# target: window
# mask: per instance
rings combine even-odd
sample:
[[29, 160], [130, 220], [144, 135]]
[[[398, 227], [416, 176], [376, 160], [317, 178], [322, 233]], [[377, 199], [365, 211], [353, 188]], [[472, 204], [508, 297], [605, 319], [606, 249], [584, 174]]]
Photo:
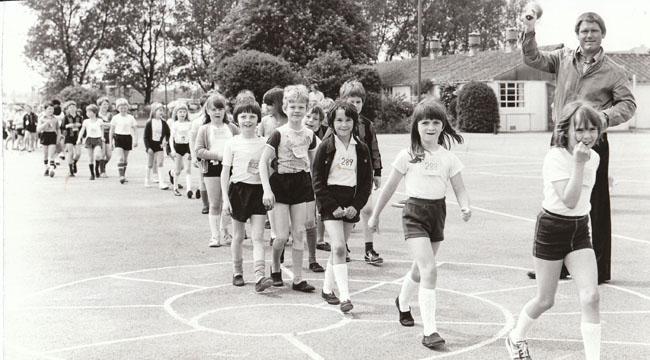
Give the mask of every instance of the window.
[[500, 107], [505, 108], [522, 108], [525, 106], [524, 99], [524, 82], [505, 82], [503, 83], [499, 83], [500, 103]]

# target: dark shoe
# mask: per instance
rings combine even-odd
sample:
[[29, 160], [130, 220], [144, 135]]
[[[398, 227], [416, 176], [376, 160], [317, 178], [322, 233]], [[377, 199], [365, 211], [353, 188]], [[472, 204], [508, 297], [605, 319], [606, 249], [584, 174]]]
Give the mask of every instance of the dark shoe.
[[340, 304], [340, 302], [339, 298], [335, 295], [333, 291], [331, 293], [327, 294], [322, 291], [321, 292], [321, 296], [328, 304], [332, 305], [336, 305]]
[[209, 214], [209, 208], [203, 208], [201, 212], [203, 214]]
[[317, 273], [321, 273], [325, 271], [325, 270], [319, 263], [315, 262], [309, 264], [309, 269], [313, 272]]
[[47, 169], [45, 169], [44, 176], [47, 176], [45, 177], [49, 176], [49, 168]]
[[[569, 271], [562, 271], [559, 277], [560, 280], [569, 280], [571, 279], [571, 275], [567, 272]], [[528, 273], [527, 271], [527, 276], [531, 279], [536, 279], [536, 273], [533, 271], [529, 271]]]
[[121, 176], [119, 180], [121, 184], [124, 184], [126, 181], [125, 177], [123, 176]]
[[351, 261], [351, 259], [349, 255], [346, 255], [346, 263], [352, 262]]
[[340, 303], [340, 309], [343, 313], [347, 313], [353, 309], [353, 305], [351, 302], [351, 300], [347, 300]]
[[306, 292], [313, 292], [315, 289], [316, 288], [309, 284], [304, 280], [297, 284], [295, 283], [292, 284], [292, 289], [297, 291]]
[[182, 194], [177, 190], [179, 189], [174, 189], [173, 192], [174, 195], [177, 196], [182, 196]]
[[609, 283], [610, 280], [609, 279], [599, 278], [598, 281], [598, 285]]
[[262, 277], [256, 282], [255, 287], [255, 291], [259, 293], [260, 292], [262, 292], [273, 285], [273, 280], [270, 278], [266, 277]]
[[191, 190], [189, 190], [188, 189], [187, 194], [188, 199], [192, 199], [193, 194]]
[[195, 197], [196, 199], [200, 199], [201, 198], [201, 194], [199, 189], [198, 188], [195, 192]]
[[280, 263], [283, 264], [284, 262], [285, 248], [283, 248], [280, 258]]
[[395, 303], [399, 313], [399, 321], [402, 326], [409, 327], [413, 327], [414, 325], [414, 318], [413, 318], [410, 310], [405, 312], [400, 311], [399, 300], [399, 296], [395, 298]]
[[317, 243], [316, 248], [323, 251], [331, 251], [331, 245], [327, 242], [323, 242], [321, 243]]
[[527, 271], [527, 275], [529, 279], [534, 279], [532, 280], [536, 279], [536, 275], [534, 271], [529, 271], [528, 273]]
[[233, 276], [233, 280], [232, 282], [234, 286], [236, 286], [240, 287], [245, 285], [245, 282], [242, 275], [240, 274], [238, 274]]
[[432, 334], [427, 336], [426, 335], [423, 337], [422, 344], [426, 347], [430, 349], [434, 349], [440, 347], [445, 344], [445, 340], [436, 332]]
[[95, 176], [94, 173], [91, 173], [91, 175], [89, 179], [90, 180], [95, 180]]
[[169, 178], [170, 182], [170, 184], [172, 184], [173, 186], [174, 182], [174, 178], [171, 172], [171, 170], [169, 170], [168, 173]]
[[271, 272], [272, 285], [275, 287], [280, 287], [284, 286], [284, 284], [282, 278], [282, 274], [281, 270], [277, 272]]
[[269, 230], [271, 229], [270, 222], [267, 220], [266, 219], [265, 225], [265, 229], [269, 229]]
[[383, 263], [383, 260], [375, 250], [370, 250], [368, 251], [367, 251], [364, 257], [366, 263], [373, 265], [379, 265]]

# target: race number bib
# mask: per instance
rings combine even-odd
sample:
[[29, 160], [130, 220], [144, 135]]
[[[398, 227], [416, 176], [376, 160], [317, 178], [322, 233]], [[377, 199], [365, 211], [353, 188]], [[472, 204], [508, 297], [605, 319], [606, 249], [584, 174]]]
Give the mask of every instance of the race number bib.
[[182, 143], [187, 143], [188, 141], [187, 136], [183, 135], [180, 135], [179, 138], [179, 142]]
[[248, 162], [247, 171], [249, 173], [255, 175], [259, 174], [259, 160], [253, 159], [252, 159]]
[[425, 159], [422, 163], [422, 167], [424, 174], [434, 176], [441, 176], [440, 163], [437, 159]]
[[302, 145], [304, 146], [296, 146], [292, 148], [292, 151], [294, 155], [298, 158], [306, 158], [308, 154], [308, 149], [306, 145]]
[[355, 162], [353, 158], [349, 158], [344, 156], [342, 156], [339, 161], [338, 164], [339, 168], [343, 170], [348, 170], [353, 171], [355, 168]]

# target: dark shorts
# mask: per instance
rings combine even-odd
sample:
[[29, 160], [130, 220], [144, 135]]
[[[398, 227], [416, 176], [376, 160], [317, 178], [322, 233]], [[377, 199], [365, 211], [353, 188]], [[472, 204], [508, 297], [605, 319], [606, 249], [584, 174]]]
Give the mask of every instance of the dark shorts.
[[429, 238], [431, 242], [439, 242], [444, 240], [444, 230], [446, 215], [446, 207], [445, 198], [432, 200], [415, 198], [407, 198], [402, 214], [402, 221], [404, 236], [405, 239], [422, 237]]
[[16, 129], [17, 135], [20, 136], [24, 136], [25, 132], [24, 129]]
[[540, 259], [552, 261], [559, 260], [563, 260], [570, 252], [581, 249], [592, 248], [589, 229], [589, 216], [565, 216], [552, 213], [543, 209], [537, 217], [533, 251], [533, 256]]
[[57, 141], [57, 136], [56, 132], [42, 132], [41, 135], [41, 144], [45, 146], [54, 145], [56, 145]]
[[110, 143], [110, 133], [109, 131], [105, 131], [104, 134], [104, 140], [106, 144]]
[[[220, 177], [221, 175], [222, 169], [222, 165], [220, 161], [218, 164], [213, 164], [212, 161], [206, 161], [202, 163], [204, 164], [203, 175], [205, 177]], [[208, 166], [206, 170], [205, 166]]]
[[118, 148], [122, 148], [124, 151], [128, 151], [132, 150], [132, 136], [130, 135], [126, 135], [116, 134], [114, 135], [115, 143], [115, 147]]
[[272, 191], [275, 197], [275, 201], [283, 204], [292, 205], [314, 201], [314, 196], [310, 174], [306, 172], [302, 171], [301, 172], [284, 174], [275, 173], [271, 175], [269, 180]]
[[253, 215], [266, 215], [266, 210], [262, 202], [263, 192], [263, 188], [261, 184], [251, 184], [240, 182], [236, 183], [231, 183], [229, 188], [228, 195], [232, 210], [232, 218], [240, 222], [245, 222]]
[[64, 144], [70, 144], [75, 145], [77, 140], [77, 136], [71, 135], [67, 135], [66, 133], [64, 140]]
[[103, 140], [101, 137], [97, 138], [93, 138], [87, 137], [85, 143], [85, 148], [91, 149], [97, 147], [101, 147], [103, 142]]
[[[354, 199], [355, 191], [356, 191], [355, 187], [340, 186], [334, 185], [329, 185], [328, 188], [332, 196], [337, 204], [342, 208], [344, 208], [352, 205]], [[359, 211], [354, 218], [350, 219], [345, 217], [339, 218], [333, 217], [332, 212], [326, 211], [322, 211], [322, 209], [319, 209], [322, 221], [329, 220], [340, 220], [347, 223], [356, 223], [360, 220]]]
[[[162, 151], [162, 142], [160, 141], [154, 141], [152, 140], [149, 144], [149, 149], [151, 149], [154, 153]], [[147, 151], [148, 153], [148, 148]]]
[[182, 144], [174, 143], [174, 148], [175, 152], [181, 156], [181, 157], [185, 155], [186, 154], [190, 154], [190, 148], [189, 144]]

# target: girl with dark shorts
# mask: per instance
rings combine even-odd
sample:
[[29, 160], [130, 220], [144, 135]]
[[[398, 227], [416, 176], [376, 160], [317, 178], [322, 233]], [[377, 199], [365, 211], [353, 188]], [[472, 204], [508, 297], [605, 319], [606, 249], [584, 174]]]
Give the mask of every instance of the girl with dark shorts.
[[46, 103], [44, 106], [44, 110], [43, 114], [38, 121], [37, 130], [40, 134], [41, 143], [43, 146], [45, 171], [44, 176], [48, 176], [52, 177], [55, 175], [56, 163], [55, 165], [56, 147], [57, 141], [60, 135], [59, 131], [59, 126], [57, 118], [54, 115], [54, 103]]
[[110, 100], [106, 97], [101, 97], [97, 100], [97, 104], [99, 108], [98, 116], [102, 121], [102, 126], [104, 133], [104, 139], [105, 145], [103, 148], [104, 153], [102, 158], [99, 164], [100, 169], [100, 173], [102, 177], [107, 177], [106, 172], [106, 166], [107, 162], [111, 159], [112, 155], [112, 148], [110, 138], [110, 127], [113, 114], [110, 111]]
[[[353, 307], [350, 298], [348, 283], [348, 267], [346, 261], [346, 245], [354, 223], [359, 222], [359, 212], [365, 205], [371, 193], [372, 181], [372, 169], [369, 150], [356, 135], [359, 118], [354, 106], [346, 102], [338, 101], [328, 115], [328, 124], [332, 131], [324, 138], [315, 155], [312, 180], [317, 204], [322, 221], [331, 241], [331, 250], [325, 272], [325, 278], [321, 296], [330, 304], [335, 305], [340, 303], [340, 308], [343, 313], [349, 312]], [[333, 287], [338, 286], [339, 298], [334, 294]]]
[[232, 138], [238, 131], [234, 125], [223, 123], [226, 116], [226, 98], [218, 92], [209, 96], [204, 105], [204, 124], [199, 128], [196, 139], [196, 144], [195, 153], [201, 160], [201, 167], [209, 201], [209, 212], [208, 217], [211, 233], [211, 237], [209, 243], [209, 247], [218, 247], [222, 246], [221, 240], [220, 221], [222, 206], [222, 196], [220, 178], [222, 171], [222, 162], [226, 142]]
[[67, 101], [62, 105], [62, 109], [65, 115], [61, 124], [61, 131], [64, 135], [65, 157], [69, 167], [69, 176], [74, 177], [77, 172], [77, 167], [76, 165], [80, 157], [81, 146], [75, 145], [79, 137], [79, 132], [82, 125], [83, 119], [77, 112], [76, 102], [72, 101]]
[[403, 177], [405, 181], [405, 191], [409, 197], [403, 210], [402, 221], [406, 242], [414, 259], [411, 269], [404, 279], [400, 293], [395, 302], [399, 312], [399, 320], [402, 326], [414, 326], [414, 321], [410, 311], [409, 303], [417, 290], [423, 325], [423, 334], [422, 345], [433, 350], [440, 347], [446, 342], [438, 333], [435, 316], [437, 275], [436, 256], [439, 247], [444, 238], [444, 227], [446, 215], [445, 195], [447, 191], [447, 183], [451, 184], [461, 209], [462, 220], [467, 221], [471, 218], [470, 203], [461, 174], [463, 166], [459, 159], [449, 150], [452, 141], [462, 143], [462, 137], [456, 133], [447, 120], [445, 107], [439, 102], [427, 99], [419, 103], [414, 109], [411, 133], [411, 146], [400, 151], [392, 165], [393, 169], [386, 184], [382, 190], [368, 223], [368, 227], [376, 231], [380, 213], [395, 191]]
[[190, 146], [190, 135], [192, 123], [189, 118], [189, 112], [186, 104], [180, 104], [173, 110], [171, 129], [171, 155], [174, 159], [173, 182], [173, 191], [174, 195], [179, 196], [183, 195], [179, 192], [180, 180], [180, 174], [185, 169], [185, 178], [187, 197], [191, 199], [193, 195], [192, 189], [191, 172], [191, 160], [192, 156]]
[[120, 183], [123, 184], [127, 181], [125, 175], [128, 162], [128, 156], [133, 147], [137, 147], [137, 126], [135, 118], [128, 113], [129, 107], [128, 101], [123, 98], [118, 98], [116, 101], [116, 105], [118, 113], [111, 118], [110, 138], [113, 146], [119, 157], [118, 170], [120, 178]]
[[537, 218], [533, 250], [534, 263], [538, 288], [537, 295], [524, 306], [518, 318], [516, 326], [505, 340], [511, 359], [530, 359], [526, 336], [536, 319], [553, 306], [559, 277], [564, 262], [572, 276], [578, 289], [582, 313], [581, 328], [586, 360], [600, 359], [601, 326], [600, 321], [597, 263], [590, 239], [589, 220], [590, 198], [600, 160], [599, 155], [591, 148], [597, 143], [603, 130], [600, 114], [586, 102], [576, 101], [566, 105], [563, 109], [554, 131], [554, 144], [545, 157], [543, 167], [544, 198], [541, 211]]
[[170, 128], [164, 118], [165, 114], [165, 109], [163, 104], [156, 102], [151, 105], [150, 117], [145, 126], [143, 134], [143, 141], [147, 155], [147, 170], [144, 182], [145, 187], [152, 187], [151, 173], [157, 168], [160, 171], [157, 171], [159, 187], [162, 190], [167, 190], [168, 187], [163, 180], [163, 174], [162, 170], [164, 158], [164, 148], [170, 138]]
[[103, 153], [102, 149], [104, 145], [103, 137], [102, 120], [97, 117], [98, 109], [97, 105], [91, 104], [86, 107], [86, 113], [88, 118], [83, 121], [76, 143], [78, 145], [84, 143], [88, 153], [90, 176], [90, 180], [95, 180], [96, 177], [99, 177], [99, 172], [98, 165]]

